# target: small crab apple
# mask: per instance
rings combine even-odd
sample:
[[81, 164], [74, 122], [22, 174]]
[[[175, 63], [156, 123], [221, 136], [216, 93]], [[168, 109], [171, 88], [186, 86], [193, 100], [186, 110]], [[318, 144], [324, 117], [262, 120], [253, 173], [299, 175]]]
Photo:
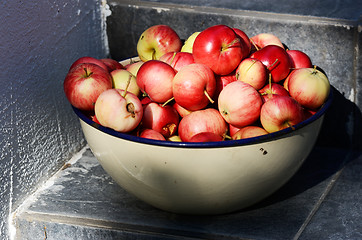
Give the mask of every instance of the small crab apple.
[[167, 105], [163, 106], [160, 104], [153, 102], [151, 102], [144, 107], [142, 125], [145, 128], [152, 129], [162, 134], [166, 139], [173, 135], [177, 133], [177, 129], [179, 122], [179, 116], [177, 112], [171, 105]]
[[241, 61], [241, 62], [236, 70], [236, 79], [249, 84], [255, 88], [257, 90], [261, 89], [265, 84], [268, 77], [268, 72], [265, 66], [260, 60], [251, 58], [246, 58]]
[[160, 140], [164, 141], [166, 140], [164, 136], [160, 133], [155, 130], [151, 129], [143, 129], [140, 134], [139, 136], [143, 138], [146, 138], [156, 140]]
[[144, 62], [142, 61], [139, 61], [131, 63], [126, 66], [125, 67], [126, 70], [130, 72], [136, 77], [137, 77], [137, 74], [140, 67], [142, 66]]
[[182, 42], [180, 38], [173, 28], [167, 25], [154, 25], [145, 30], [141, 35], [137, 43], [137, 50], [139, 58], [143, 61], [154, 60], [158, 60], [160, 57], [168, 52], [179, 52], [182, 46]]
[[238, 28], [233, 28], [233, 29], [238, 36], [243, 40], [243, 55], [245, 59], [248, 55], [249, 55], [251, 51], [252, 45], [248, 36], [245, 32]]
[[275, 45], [280, 47], [284, 49], [284, 46], [280, 39], [275, 35], [271, 33], [260, 33], [256, 35], [255, 35], [250, 38], [250, 40], [253, 46], [258, 50], [268, 45]]
[[103, 92], [99, 96], [95, 104], [94, 108], [96, 117], [99, 122], [102, 126], [108, 127], [117, 131], [122, 132], [129, 132], [133, 130], [138, 126], [141, 121], [143, 114], [143, 108], [141, 103], [138, 97], [132, 93], [119, 89], [110, 89]]
[[242, 128], [232, 135], [232, 139], [234, 140], [250, 138], [268, 134], [268, 132], [263, 128], [258, 126], [250, 125]]
[[243, 127], [249, 125], [253, 123], [259, 119], [260, 111], [262, 105], [262, 101], [261, 97], [259, 93], [255, 88], [248, 84], [240, 81], [236, 81], [229, 84], [223, 89], [219, 95], [218, 102], [218, 108], [225, 121], [234, 126], [239, 127]]
[[272, 98], [273, 95], [277, 95], [290, 96], [288, 91], [281, 85], [277, 83], [269, 83], [271, 84], [266, 84], [263, 88], [259, 90], [259, 92], [261, 95], [264, 102], [265, 102]]
[[111, 58], [102, 58], [104, 59], [100, 59], [107, 67], [108, 71], [110, 72], [117, 69], [124, 69], [124, 66], [119, 62]]
[[223, 118], [217, 110], [213, 108], [205, 108], [207, 109], [198, 110], [193, 112], [181, 119], [178, 132], [180, 137], [182, 141], [187, 142], [191, 141], [193, 136], [202, 132], [210, 132], [220, 136], [224, 137], [227, 132], [228, 128], [226, 123]]
[[286, 51], [290, 57], [291, 61], [291, 67], [292, 69], [305, 68], [312, 68], [313, 66], [311, 60], [307, 54], [299, 50], [288, 50]]
[[140, 93], [140, 90], [137, 84], [136, 77], [131, 73], [125, 69], [117, 69], [112, 71], [111, 71], [110, 75], [111, 74], [113, 82], [113, 88], [115, 88], [125, 90], [127, 89], [127, 91], [132, 93], [139, 97]]
[[169, 52], [161, 56], [159, 60], [167, 63], [173, 67], [176, 72], [177, 72], [184, 66], [194, 63], [194, 59], [192, 54], [187, 52]]

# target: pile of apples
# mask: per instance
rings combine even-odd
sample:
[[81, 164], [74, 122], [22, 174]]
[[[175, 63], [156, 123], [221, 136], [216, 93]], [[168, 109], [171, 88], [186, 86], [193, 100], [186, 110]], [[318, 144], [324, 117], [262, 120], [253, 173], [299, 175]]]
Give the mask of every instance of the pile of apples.
[[186, 41], [182, 41], [176, 32], [168, 25], [155, 25], [143, 31], [137, 43], [138, 61], [133, 61], [124, 66], [119, 62], [110, 58], [100, 59], [89, 57], [81, 57], [72, 64], [64, 81], [64, 90], [68, 100], [75, 107], [85, 112], [92, 120], [105, 127], [146, 138], [169, 141], [199, 142], [232, 140], [260, 136], [294, 126], [313, 115], [324, 103], [329, 96], [330, 84], [327, 76], [312, 63], [308, 55], [301, 51], [288, 49], [277, 36], [270, 33], [261, 33], [249, 38], [242, 30], [224, 25], [216, 25], [192, 34]]

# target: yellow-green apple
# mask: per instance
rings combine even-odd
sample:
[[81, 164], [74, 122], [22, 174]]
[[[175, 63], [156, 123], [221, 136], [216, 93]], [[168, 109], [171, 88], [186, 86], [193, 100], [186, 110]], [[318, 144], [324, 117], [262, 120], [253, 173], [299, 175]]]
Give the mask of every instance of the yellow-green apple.
[[277, 83], [269, 83], [271, 84], [266, 84], [264, 87], [259, 90], [260, 95], [261, 94], [263, 101], [264, 102], [268, 101], [270, 99], [275, 95], [290, 96], [288, 91], [281, 85]]
[[92, 63], [81, 63], [71, 68], [67, 74], [63, 83], [64, 92], [68, 100], [73, 106], [82, 110], [88, 111], [92, 111], [94, 109], [94, 105], [99, 95], [104, 91], [108, 89], [112, 88], [112, 80], [111, 76], [108, 71], [97, 65]]
[[174, 100], [181, 106], [191, 111], [199, 110], [206, 107], [210, 102], [213, 102], [212, 98], [214, 95], [216, 88], [216, 82], [214, 74], [212, 70], [206, 65], [197, 63], [193, 63], [183, 67], [180, 71], [176, 73], [172, 83], [172, 88]]
[[220, 115], [219, 111], [213, 108], [206, 108], [192, 112], [180, 120], [178, 132], [181, 140], [185, 142], [189, 142], [193, 136], [199, 133], [204, 132], [211, 132], [220, 136], [224, 137], [227, 132], [228, 127], [222, 116]]
[[127, 71], [131, 72], [133, 75], [137, 77], [137, 74], [139, 69], [143, 64], [145, 62], [141, 61], [136, 61], [138, 62], [134, 62], [130, 64], [125, 67]]
[[251, 58], [255, 58], [259, 60], [265, 65], [267, 69], [271, 74], [271, 78], [273, 82], [278, 82], [286, 78], [288, 75], [290, 71], [291, 67], [291, 61], [289, 56], [286, 51], [282, 48], [278, 46], [274, 45], [268, 45], [255, 52], [250, 55]]
[[263, 127], [266, 131], [270, 133], [274, 132], [290, 127], [292, 127], [297, 124], [304, 120], [304, 115], [302, 106], [294, 99], [292, 97], [288, 96], [273, 95], [273, 97], [263, 104], [261, 109], [260, 116], [260, 121]]
[[280, 47], [284, 49], [284, 46], [280, 39], [275, 35], [271, 33], [262, 33], [255, 35], [250, 38], [250, 41], [254, 47], [258, 50], [268, 45], [275, 45]]
[[268, 134], [268, 132], [263, 128], [258, 126], [250, 125], [242, 128], [232, 135], [232, 139], [234, 140], [250, 138]]
[[136, 77], [131, 73], [125, 69], [117, 69], [112, 71], [111, 71], [110, 75], [111, 74], [113, 82], [113, 88], [122, 89], [122, 90], [126, 90], [138, 96], [140, 95], [140, 89], [138, 85], [137, 84]]
[[164, 103], [169, 100], [173, 97], [173, 93], [172, 88], [173, 79], [176, 73], [174, 69], [168, 64], [159, 60], [150, 60], [146, 62], [139, 68], [136, 79], [137, 80], [137, 84], [142, 92], [148, 96], [151, 100], [160, 103]]
[[167, 105], [163, 106], [160, 104], [153, 102], [151, 102], [144, 107], [142, 125], [145, 128], [152, 129], [162, 134], [166, 139], [173, 135], [177, 133], [177, 129], [179, 122], [179, 116], [177, 112], [171, 105]]
[[139, 58], [143, 61], [153, 60], [157, 60], [163, 55], [168, 52], [176, 52], [180, 51], [182, 46], [182, 42], [180, 38], [174, 29], [167, 25], [154, 25], [145, 30], [141, 35], [137, 43], [137, 51]]
[[292, 69], [305, 68], [309, 68], [313, 67], [311, 60], [307, 54], [299, 50], [288, 50], [286, 51], [290, 57], [291, 61], [291, 67]]
[[139, 136], [143, 138], [146, 138], [156, 140], [160, 140], [164, 141], [166, 140], [164, 136], [160, 133], [155, 130], [151, 129], [143, 129], [140, 134]]
[[239, 65], [236, 70], [236, 79], [249, 84], [255, 88], [257, 90], [261, 89], [265, 84], [268, 76], [268, 72], [265, 66], [260, 60], [252, 58], [244, 58]]
[[201, 132], [191, 137], [190, 142], [212, 142], [223, 141], [224, 139], [223, 137], [215, 133], [211, 132]]
[[243, 127], [249, 125], [253, 123], [259, 119], [260, 111], [262, 104], [262, 100], [260, 95], [258, 91], [250, 85], [246, 83], [240, 81], [236, 81], [229, 84], [223, 89], [219, 95], [218, 102], [218, 108], [225, 121], [237, 127]]
[[94, 110], [97, 119], [101, 125], [115, 130], [121, 132], [129, 132], [133, 130], [138, 126], [142, 119], [143, 113], [143, 108], [141, 103], [138, 97], [132, 93], [119, 89], [108, 89], [100, 94], [96, 102]]
[[243, 55], [243, 47], [242, 40], [238, 36], [233, 29], [225, 25], [215, 25], [202, 31], [196, 38], [193, 45], [193, 54], [195, 62], [198, 63], [205, 64], [211, 68], [216, 74], [221, 75], [225, 75], [231, 73], [239, 64], [244, 56]]
[[244, 44], [243, 51], [243, 55], [245, 59], [250, 54], [252, 45], [248, 36], [245, 32], [238, 28], [233, 28], [233, 29], [238, 36], [243, 40], [243, 46]]
[[200, 32], [195, 32], [189, 36], [184, 43], [181, 49], [181, 52], [185, 52], [192, 53], [193, 44], [195, 40], [195, 39]]
[[70, 70], [77, 65], [83, 63], [92, 63], [97, 65], [101, 67], [107, 71], [108, 71], [108, 67], [99, 59], [92, 57], [88, 56], [84, 56], [77, 59], [77, 60], [73, 62], [69, 69]]
[[313, 110], [317, 109], [325, 102], [328, 97], [330, 90], [330, 84], [327, 76], [316, 68], [302, 68], [293, 70], [288, 78], [288, 87], [290, 95], [300, 103], [304, 107]]
[[169, 52], [160, 57], [160, 59], [159, 60], [167, 63], [173, 67], [176, 72], [177, 72], [184, 66], [194, 63], [194, 59], [192, 54], [187, 52]]
[[102, 58], [104, 59], [100, 59], [106, 66], [109, 72], [110, 72], [117, 69], [124, 69], [124, 66], [119, 62], [113, 59], [109, 58]]

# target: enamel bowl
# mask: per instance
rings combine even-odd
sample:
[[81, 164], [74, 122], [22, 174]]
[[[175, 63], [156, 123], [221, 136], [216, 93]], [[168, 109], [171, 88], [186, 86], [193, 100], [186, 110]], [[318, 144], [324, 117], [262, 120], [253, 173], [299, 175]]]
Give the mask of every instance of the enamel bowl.
[[280, 131], [262, 136], [246, 139], [217, 142], [193, 143], [162, 141], [142, 138], [118, 132], [99, 125], [75, 107], [74, 112], [78, 115], [85, 138], [90, 148], [106, 172], [124, 189], [138, 198], [155, 207], [169, 212], [198, 215], [220, 214], [232, 212], [252, 205], [265, 198], [277, 190], [293, 176], [311, 152], [317, 139], [326, 111], [332, 102], [332, 89], [327, 101], [318, 112], [311, 117], [292, 128], [288, 128]]

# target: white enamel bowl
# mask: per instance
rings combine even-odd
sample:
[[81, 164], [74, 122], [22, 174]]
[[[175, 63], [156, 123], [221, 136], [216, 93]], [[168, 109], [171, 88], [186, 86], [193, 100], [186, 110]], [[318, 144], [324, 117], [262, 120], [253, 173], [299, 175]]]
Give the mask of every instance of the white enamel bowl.
[[318, 112], [308, 119], [295, 126], [294, 130], [290, 128], [274, 133], [249, 139], [202, 143], [188, 143], [152, 140], [117, 132], [99, 125], [94, 122], [76, 108], [73, 109], [78, 116], [88, 145], [106, 172], [125, 190], [147, 203], [157, 208], [176, 213], [187, 214], [219, 214], [231, 212], [253, 205], [276, 191], [294, 175], [313, 148], [319, 133], [325, 113], [332, 101], [332, 90], [328, 100]]

